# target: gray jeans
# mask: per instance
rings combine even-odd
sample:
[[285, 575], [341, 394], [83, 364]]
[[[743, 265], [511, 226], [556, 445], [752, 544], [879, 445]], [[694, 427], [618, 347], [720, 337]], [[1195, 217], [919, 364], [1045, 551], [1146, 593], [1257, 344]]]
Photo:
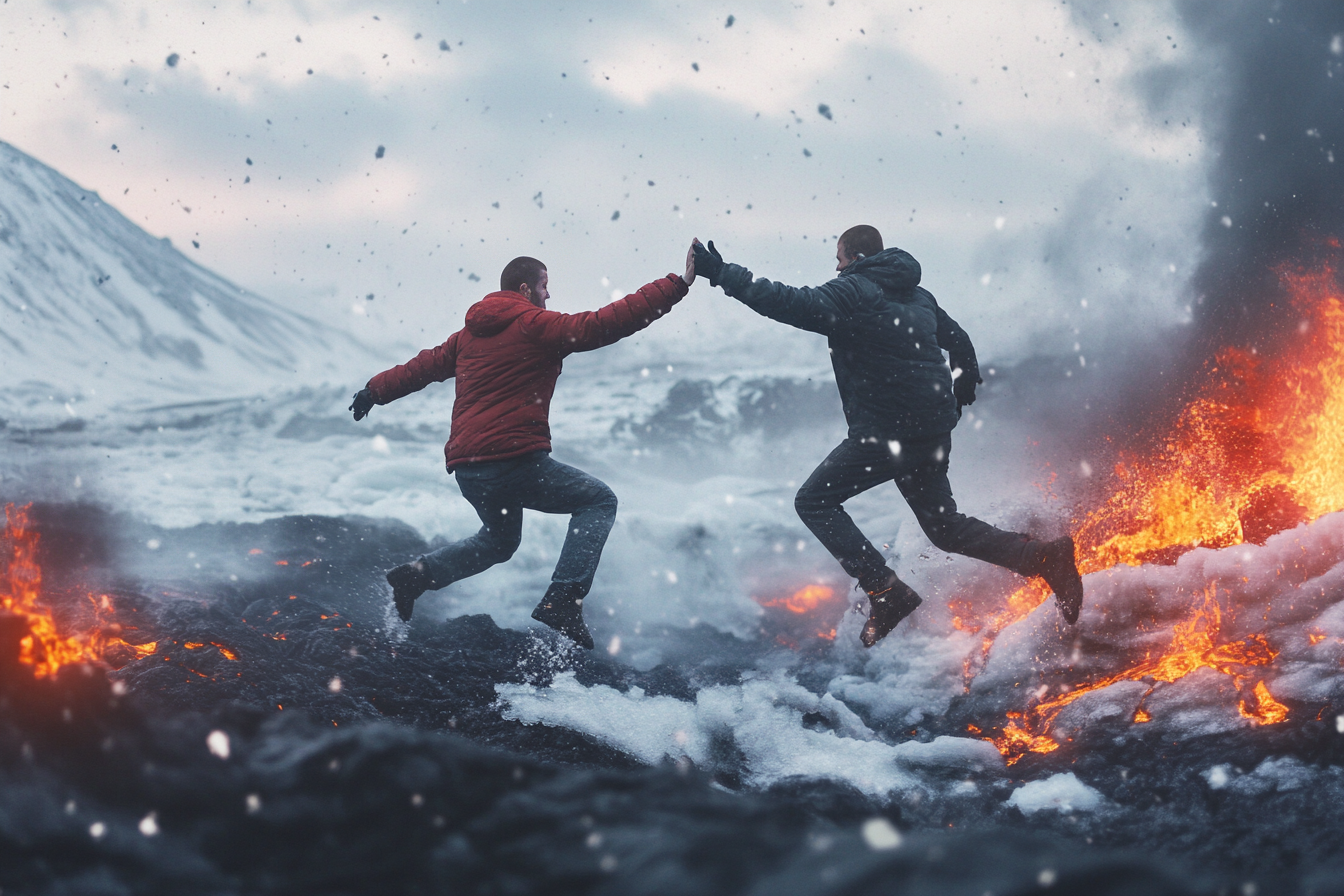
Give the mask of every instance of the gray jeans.
[[584, 472], [553, 460], [545, 450], [514, 459], [463, 465], [454, 471], [461, 493], [472, 504], [483, 524], [477, 534], [434, 551], [423, 558], [436, 590], [476, 574], [511, 557], [520, 545], [523, 509], [571, 515], [569, 528], [552, 579], [553, 583], [580, 584], [584, 593], [590, 588], [605, 543], [613, 525], [617, 508], [617, 497], [606, 484]]
[[951, 444], [950, 432], [929, 438], [901, 443], [898, 454], [887, 441], [849, 438], [837, 446], [802, 486], [795, 499], [795, 507], [802, 521], [850, 575], [861, 580], [885, 567], [885, 558], [865, 537], [842, 506], [845, 501], [880, 484], [894, 481], [931, 542], [942, 550], [975, 558], [1025, 574], [1028, 536], [1002, 530], [959, 512], [948, 479]]

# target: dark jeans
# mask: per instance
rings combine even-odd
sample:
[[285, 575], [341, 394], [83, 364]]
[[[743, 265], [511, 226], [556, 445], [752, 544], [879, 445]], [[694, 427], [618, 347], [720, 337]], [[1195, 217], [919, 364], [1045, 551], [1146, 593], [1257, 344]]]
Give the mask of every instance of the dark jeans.
[[607, 485], [587, 473], [553, 460], [547, 452], [539, 451], [516, 459], [463, 465], [454, 470], [462, 496], [472, 504], [483, 524], [477, 534], [434, 551], [423, 558], [437, 589], [473, 575], [510, 558], [520, 545], [523, 508], [550, 513], [571, 514], [571, 522], [551, 581], [558, 583], [581, 585], [584, 594], [591, 585], [602, 551], [616, 516], [617, 498]]
[[841, 506], [847, 500], [882, 483], [894, 480], [932, 544], [945, 551], [958, 553], [1021, 572], [1026, 558], [1027, 536], [1000, 530], [982, 521], [958, 512], [947, 475], [951, 445], [950, 432], [932, 438], [898, 443], [881, 440], [848, 438], [836, 447], [800, 488], [794, 506], [805, 524], [850, 575], [861, 580], [882, 570], [886, 562]]

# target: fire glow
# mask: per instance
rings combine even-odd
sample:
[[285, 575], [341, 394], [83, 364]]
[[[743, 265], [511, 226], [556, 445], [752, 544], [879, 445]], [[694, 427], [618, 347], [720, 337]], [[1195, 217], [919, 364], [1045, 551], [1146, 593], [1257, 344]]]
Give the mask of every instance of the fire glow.
[[799, 647], [799, 639], [813, 638], [832, 642], [836, 636], [836, 630], [834, 625], [835, 607], [840, 597], [834, 588], [826, 585], [813, 583], [799, 588], [784, 596], [776, 597], [756, 597], [756, 602], [764, 608], [781, 612], [778, 620], [786, 630], [775, 635], [775, 640], [785, 646], [795, 648]]
[[[1223, 348], [1207, 367], [1206, 386], [1146, 455], [1121, 454], [1102, 501], [1073, 524], [1079, 568], [1083, 575], [1123, 564], [1170, 563], [1197, 546], [1217, 548], [1264, 540], [1269, 535], [1344, 508], [1344, 303], [1333, 263], [1309, 271], [1285, 268], [1278, 271], [1292, 301], [1282, 312], [1300, 318], [1293, 338], [1272, 356], [1253, 349]], [[1174, 627], [1171, 642], [1161, 656], [1050, 699], [1041, 698], [1024, 714], [1012, 714], [997, 737], [989, 737], [1011, 764], [1027, 752], [1050, 752], [1060, 746], [1048, 734], [1058, 712], [1082, 695], [1120, 681], [1172, 682], [1202, 667], [1231, 675], [1243, 695], [1238, 708], [1242, 716], [1260, 725], [1286, 720], [1288, 711], [1249, 670], [1270, 665], [1277, 654], [1262, 635], [1253, 635], [1234, 643], [1218, 643], [1221, 612], [1213, 588], [1193, 601], [1189, 616]], [[985, 632], [978, 657], [967, 658], [966, 685], [983, 666], [998, 631], [1035, 609], [1049, 594], [1043, 582], [1035, 579], [1009, 596], [1006, 609], [981, 623], [968, 624], [958, 611], [957, 629]], [[1137, 724], [1152, 719], [1141, 703], [1133, 718]], [[1326, 244], [1338, 255], [1339, 242]]]
[[120, 637], [121, 625], [104, 620], [114, 609], [110, 596], [89, 594], [88, 599], [95, 623], [89, 632], [67, 635], [60, 632], [50, 609], [41, 599], [42, 577], [37, 555], [39, 536], [28, 517], [29, 506], [7, 504], [5, 508], [5, 538], [9, 551], [4, 593], [0, 595], [0, 610], [19, 617], [27, 623], [29, 632], [20, 642], [20, 661], [33, 668], [33, 674], [40, 678], [53, 676], [63, 666], [88, 663], [107, 664], [109, 656], [122, 656], [133, 659], [153, 654], [157, 646], [156, 642], [133, 645]]
[[823, 604], [828, 603], [834, 596], [834, 590], [828, 586], [812, 584], [802, 588], [787, 597], [761, 601], [761, 605], [767, 607], [781, 607], [794, 614], [807, 614], [815, 611]]

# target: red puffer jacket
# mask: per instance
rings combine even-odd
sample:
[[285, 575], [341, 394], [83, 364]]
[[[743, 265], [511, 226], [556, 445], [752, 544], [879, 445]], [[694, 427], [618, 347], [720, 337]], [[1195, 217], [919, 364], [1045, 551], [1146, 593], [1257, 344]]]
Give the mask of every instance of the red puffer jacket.
[[449, 471], [458, 465], [507, 459], [550, 448], [549, 407], [565, 355], [603, 347], [639, 331], [664, 314], [687, 293], [688, 286], [677, 274], [672, 274], [596, 311], [570, 314], [540, 309], [517, 291], [492, 292], [468, 310], [464, 328], [437, 347], [424, 350], [408, 362], [374, 376], [367, 385], [380, 406], [437, 382], [457, 378], [449, 441], [444, 448]]

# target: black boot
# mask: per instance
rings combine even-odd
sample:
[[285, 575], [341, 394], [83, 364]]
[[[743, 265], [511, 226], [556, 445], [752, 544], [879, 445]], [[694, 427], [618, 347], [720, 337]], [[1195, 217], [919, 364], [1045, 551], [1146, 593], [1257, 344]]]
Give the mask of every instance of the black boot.
[[869, 596], [870, 608], [868, 619], [861, 633], [861, 642], [866, 648], [870, 648], [887, 636], [901, 621], [912, 613], [923, 601], [917, 593], [902, 581], [889, 569], [884, 568], [877, 573], [860, 579], [860, 585]]
[[1076, 564], [1074, 543], [1071, 537], [1066, 536], [1049, 542], [1036, 542], [1028, 547], [1027, 568], [1022, 571], [1027, 575], [1042, 577], [1051, 588], [1065, 622], [1071, 625], [1076, 624], [1083, 602], [1083, 584]]
[[540, 602], [532, 612], [532, 617], [569, 638], [581, 647], [590, 650], [594, 648], [594, 641], [582, 617], [582, 605], [587, 588], [580, 583], [563, 583], [553, 582]]
[[398, 614], [403, 622], [409, 622], [412, 616], [414, 603], [418, 597], [432, 586], [432, 578], [422, 559], [399, 566], [386, 573], [386, 579], [393, 589], [394, 604]]

